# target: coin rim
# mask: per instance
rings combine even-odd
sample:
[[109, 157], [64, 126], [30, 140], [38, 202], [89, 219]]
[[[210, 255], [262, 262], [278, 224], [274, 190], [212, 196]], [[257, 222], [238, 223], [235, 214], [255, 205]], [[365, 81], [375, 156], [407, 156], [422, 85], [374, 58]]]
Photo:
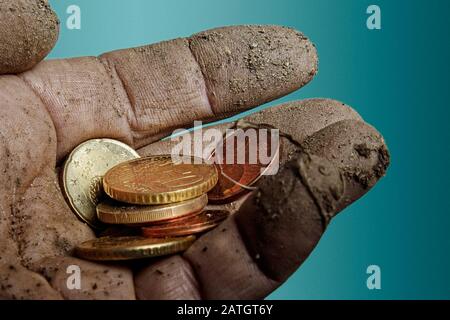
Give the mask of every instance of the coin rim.
[[121, 224], [129, 225], [150, 223], [155, 222], [161, 222], [167, 220], [178, 218], [200, 211], [205, 208], [208, 202], [208, 198], [207, 194], [203, 194], [196, 198], [195, 198], [180, 202], [169, 204], [150, 206], [142, 206], [142, 208], [137, 209], [131, 208], [127, 210], [126, 208], [121, 212], [117, 212], [113, 213], [112, 211], [102, 210], [102, 207], [107, 207], [115, 208], [109, 204], [102, 202], [98, 204], [96, 209], [97, 213], [97, 217], [101, 222], [114, 225]]
[[[150, 258], [173, 254], [187, 249], [197, 238], [193, 235], [182, 237], [173, 237], [162, 239], [160, 243], [155, 243], [143, 244], [132, 246], [98, 248], [94, 248], [89, 245], [103, 238], [129, 238], [131, 237], [104, 237], [91, 240], [82, 243], [75, 248], [75, 254], [81, 258], [93, 261], [119, 261]], [[131, 236], [144, 242], [146, 240], [155, 240], [155, 238], [144, 237], [140, 236]]]
[[[205, 181], [191, 187], [179, 190], [155, 193], [147, 192], [118, 191], [108, 184], [107, 179], [108, 173], [119, 166], [138, 161], [143, 161], [147, 159], [160, 158], [171, 158], [171, 155], [157, 155], [155, 156], [151, 156], [130, 160], [117, 165], [109, 170], [103, 177], [103, 186], [105, 193], [113, 199], [131, 204], [146, 205], [168, 204], [187, 200], [198, 197], [203, 194], [211, 190], [218, 182], [218, 175], [217, 168], [213, 165], [202, 163], [202, 165], [209, 166], [214, 169], [212, 175]], [[193, 159], [196, 157], [189, 156]]]
[[[85, 217], [82, 213], [78, 211], [71, 196], [67, 191], [67, 178], [66, 180], [67, 175], [68, 165], [69, 161], [73, 159], [73, 155], [80, 149], [85, 145], [94, 141], [99, 141], [97, 142], [105, 141], [113, 143], [123, 147], [129, 151], [137, 157], [135, 160], [140, 158], [140, 155], [130, 146], [120, 141], [112, 139], [106, 138], [102, 138], [98, 139], [91, 139], [84, 142], [75, 147], [72, 151], [67, 157], [64, 163], [61, 177], [62, 187], [62, 192], [65, 198], [69, 204], [69, 206], [79, 219], [86, 223], [91, 227], [97, 229], [101, 228], [98, 220], [94, 221], [91, 221]], [[93, 217], [98, 217], [95, 213]]]
[[159, 232], [152, 232], [152, 230], [142, 230], [142, 233], [144, 237], [153, 238], [162, 238], [166, 236], [169, 237], [179, 237], [201, 233], [203, 233], [211, 230], [215, 228], [221, 224], [219, 223], [221, 222], [213, 224], [213, 223], [200, 226], [192, 227], [184, 229], [177, 229], [179, 230], [174, 229], [169, 231]]
[[221, 219], [217, 219], [214, 221], [207, 221], [202, 223], [190, 224], [188, 220], [184, 225], [179, 224], [175, 225], [171, 225], [168, 222], [167, 225], [159, 226], [149, 226], [141, 228], [141, 233], [146, 237], [152, 237], [165, 236], [169, 237], [184, 236], [196, 233], [200, 233], [208, 231], [216, 227], [228, 218], [230, 217], [230, 213], [225, 210], [208, 210], [201, 213], [201, 214], [206, 213], [209, 211], [213, 211], [228, 212]]

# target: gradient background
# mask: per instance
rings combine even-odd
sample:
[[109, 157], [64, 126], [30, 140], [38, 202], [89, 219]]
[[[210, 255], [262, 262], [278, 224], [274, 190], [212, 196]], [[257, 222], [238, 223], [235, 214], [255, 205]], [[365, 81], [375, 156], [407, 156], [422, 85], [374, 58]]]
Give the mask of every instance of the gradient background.
[[[290, 26], [302, 31], [317, 45], [320, 59], [320, 71], [316, 78], [305, 88], [269, 105], [289, 100], [316, 97], [328, 97], [337, 99], [351, 105], [384, 135], [392, 155], [392, 164], [387, 176], [367, 195], [336, 218], [310, 258], [284, 285], [269, 297], [275, 299], [387, 299], [450, 298], [450, 201], [448, 165], [450, 161], [449, 129], [450, 67], [450, 1], [427, 1], [299, 0], [215, 0], [180, 1], [170, 0], [50, 0], [62, 22], [61, 38], [49, 58], [95, 55], [114, 49], [136, 46], [182, 36], [187, 36], [204, 29], [233, 24], [276, 24]], [[371, 31], [366, 28], [366, 8], [371, 4], [380, 5], [382, 13], [382, 31]], [[369, 291], [366, 286], [366, 267], [372, 264], [380, 265], [382, 273], [382, 290]], [[82, 30], [68, 30], [65, 26], [67, 7], [72, 4], [80, 5], [82, 13]]]

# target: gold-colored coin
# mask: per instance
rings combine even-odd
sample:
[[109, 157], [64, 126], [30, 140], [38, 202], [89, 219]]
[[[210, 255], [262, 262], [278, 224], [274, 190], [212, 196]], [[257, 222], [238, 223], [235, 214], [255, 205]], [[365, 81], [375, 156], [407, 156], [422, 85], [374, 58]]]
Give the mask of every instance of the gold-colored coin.
[[147, 258], [168, 255], [186, 250], [195, 240], [195, 236], [188, 236], [186, 237], [158, 239], [154, 238], [148, 238], [137, 236], [131, 237], [104, 237], [93, 240], [87, 241], [76, 247], [75, 251], [76, 255], [87, 260], [102, 261], [110, 261], [129, 260]]
[[182, 217], [202, 210], [208, 204], [208, 196], [204, 193], [202, 196], [192, 199], [171, 204], [157, 205], [149, 206], [129, 205], [111, 200], [107, 200], [97, 205], [97, 216], [100, 221], [110, 224], [125, 224], [130, 225], [143, 224], [167, 221]]
[[217, 182], [218, 178], [218, 174], [214, 165], [205, 164], [201, 159], [190, 157], [181, 157], [176, 164], [172, 159], [170, 155], [155, 156], [133, 160], [118, 165], [107, 172], [103, 179], [103, 185], [105, 192], [112, 198], [124, 202], [132, 204], [151, 205], [172, 203], [191, 199], [199, 196], [207, 192], [213, 188]]
[[80, 145], [73, 150], [65, 162], [62, 174], [62, 190], [72, 210], [76, 213], [79, 218], [87, 223], [92, 227], [99, 227], [99, 222], [96, 216], [96, 207], [98, 200], [102, 193], [102, 177], [109, 169], [122, 162], [132, 159], [139, 158], [137, 152], [127, 145], [118, 141], [110, 139], [94, 139], [86, 142]]

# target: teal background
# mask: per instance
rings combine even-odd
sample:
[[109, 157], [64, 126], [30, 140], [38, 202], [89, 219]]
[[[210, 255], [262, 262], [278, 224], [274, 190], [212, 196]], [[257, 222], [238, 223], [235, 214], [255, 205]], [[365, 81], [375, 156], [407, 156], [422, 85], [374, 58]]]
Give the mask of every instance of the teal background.
[[[59, 42], [49, 58], [94, 55], [115, 49], [140, 45], [192, 34], [204, 29], [233, 24], [277, 24], [291, 26], [303, 31], [317, 46], [320, 58], [320, 70], [313, 82], [301, 90], [270, 105], [283, 101], [313, 97], [329, 97], [341, 100], [351, 105], [384, 135], [392, 154], [392, 164], [387, 176], [367, 195], [336, 218], [310, 258], [286, 283], [269, 297], [276, 299], [389, 299], [450, 298], [450, 239], [448, 232], [450, 225], [450, 200], [448, 167], [450, 155], [448, 122], [449, 118], [450, 32], [450, 1], [382, 1], [268, 0], [177, 1], [111, 0], [52, 0], [52, 4], [62, 21], [62, 29]], [[380, 5], [382, 13], [382, 31], [369, 31], [366, 27], [366, 8], [371, 4]], [[382, 273], [382, 290], [370, 292], [366, 286], [366, 267], [372, 264], [380, 265]], [[66, 10], [70, 4], [80, 5], [82, 12], [82, 30], [68, 30], [65, 26]]]

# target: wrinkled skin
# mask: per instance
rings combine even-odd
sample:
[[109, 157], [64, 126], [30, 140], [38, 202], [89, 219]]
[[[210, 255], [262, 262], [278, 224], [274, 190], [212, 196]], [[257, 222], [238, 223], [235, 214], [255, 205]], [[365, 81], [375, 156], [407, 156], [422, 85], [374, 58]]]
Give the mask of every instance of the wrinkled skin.
[[45, 58], [45, 57], [55, 45], [59, 34], [59, 21], [57, 15], [51, 8], [47, 0], [1, 0], [0, 6], [0, 74], [15, 74], [29, 70]]
[[[95, 237], [94, 232], [71, 212], [61, 193], [58, 181], [58, 169], [69, 152], [80, 143], [89, 139], [106, 137], [120, 140], [134, 147], [143, 155], [168, 153], [172, 143], [158, 141], [177, 128], [191, 127], [194, 120], [211, 121], [221, 119], [282, 96], [301, 87], [310, 81], [317, 71], [317, 55], [314, 46], [301, 34], [291, 29], [269, 26], [241, 26], [208, 31], [191, 37], [140, 48], [117, 51], [100, 56], [42, 62], [33, 69], [18, 75], [0, 76], [0, 298], [11, 299], [257, 299], [265, 297], [289, 277], [311, 253], [323, 233], [330, 218], [368, 191], [384, 174], [389, 162], [389, 157], [382, 137], [351, 108], [335, 101], [322, 99], [294, 102], [250, 116], [244, 120], [256, 126], [267, 125], [279, 128], [285, 134], [282, 140], [281, 169], [279, 175], [261, 179], [259, 191], [226, 207], [234, 214], [221, 225], [200, 238], [184, 254], [126, 264], [101, 264], [80, 260], [71, 255], [75, 245]], [[66, 286], [68, 265], [79, 265], [82, 272], [82, 290], [69, 290]], [[221, 129], [244, 123], [220, 125]]]

